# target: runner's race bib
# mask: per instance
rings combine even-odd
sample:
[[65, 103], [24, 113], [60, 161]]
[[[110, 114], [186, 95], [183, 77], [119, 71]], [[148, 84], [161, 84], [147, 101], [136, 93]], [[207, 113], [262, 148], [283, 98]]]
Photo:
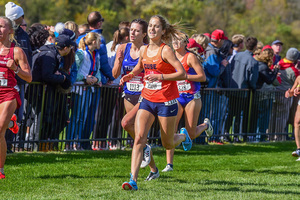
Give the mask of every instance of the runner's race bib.
[[143, 88], [143, 84], [134, 82], [127, 82], [126, 85], [127, 89], [132, 92], [141, 92]]
[[191, 88], [191, 84], [190, 83], [185, 81], [186, 80], [181, 80], [183, 81], [177, 81], [177, 85], [178, 89], [179, 92], [184, 91], [190, 90]]
[[146, 85], [145, 83], [145, 88], [149, 89], [150, 90], [161, 90], [162, 88], [162, 82], [158, 81], [153, 82], [149, 82], [148, 80], [145, 81]]
[[174, 99], [167, 102], [164, 102], [165, 106], [170, 106], [176, 104], [177, 104], [177, 99]]
[[8, 83], [7, 79], [0, 79], [0, 86], [3, 86], [7, 87], [7, 81]]

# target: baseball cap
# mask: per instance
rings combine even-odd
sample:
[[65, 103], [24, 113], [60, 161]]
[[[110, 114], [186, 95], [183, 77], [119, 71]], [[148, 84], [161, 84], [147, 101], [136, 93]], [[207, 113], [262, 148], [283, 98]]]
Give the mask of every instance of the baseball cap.
[[203, 47], [199, 44], [192, 38], [190, 38], [189, 41], [188, 45], [187, 43], [187, 48], [198, 48], [198, 53], [202, 53], [204, 51]]
[[211, 34], [209, 33], [203, 33], [203, 35], [208, 36], [210, 38], [211, 38]]
[[272, 45], [276, 44], [280, 44], [283, 45], [283, 44], [280, 40], [276, 40], [272, 42]]
[[22, 7], [19, 6], [12, 2], [8, 2], [5, 6], [5, 16], [11, 20], [13, 21], [19, 18], [24, 15], [24, 11], [23, 11]]
[[220, 40], [228, 39], [225, 35], [223, 30], [217, 29], [216, 30], [212, 32], [211, 37], [212, 40], [219, 40], [222, 39]]
[[64, 47], [75, 46], [76, 46], [76, 44], [68, 35], [60, 34], [57, 38], [56, 36], [55, 42], [55, 46], [59, 48], [59, 49], [63, 49]]
[[262, 48], [262, 52], [263, 51], [266, 49], [271, 49], [273, 48], [269, 45], [266, 45]]

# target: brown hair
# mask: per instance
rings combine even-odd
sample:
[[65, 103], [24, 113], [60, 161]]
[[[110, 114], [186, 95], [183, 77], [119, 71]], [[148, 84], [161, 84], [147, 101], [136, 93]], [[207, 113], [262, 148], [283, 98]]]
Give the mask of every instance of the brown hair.
[[172, 38], [173, 37], [177, 38], [179, 37], [183, 34], [180, 30], [183, 28], [178, 24], [180, 23], [171, 24], [163, 17], [160, 15], [155, 15], [151, 17], [151, 19], [154, 18], [160, 19], [159, 20], [162, 26], [162, 30], [165, 30], [165, 32], [162, 36], [162, 40], [163, 42], [169, 44]]
[[197, 43], [201, 45], [204, 50], [205, 50], [208, 45], [209, 41], [209, 37], [205, 36], [207, 35], [201, 34], [195, 34], [190, 37], [193, 38]]
[[237, 46], [242, 43], [244, 42], [245, 36], [241, 34], [236, 34], [232, 36], [232, 40], [233, 44]]
[[255, 56], [255, 59], [258, 61], [262, 62], [267, 63], [268, 66], [270, 67], [273, 63], [273, 59], [274, 53], [272, 49], [264, 49], [260, 54]]
[[73, 21], [66, 21], [68, 22], [64, 22], [66, 23], [64, 24], [66, 29], [72, 30], [73, 32], [78, 33], [78, 25]]
[[111, 51], [115, 51], [116, 45], [121, 43], [127, 35], [128, 38], [129, 34], [129, 28], [125, 28], [127, 27], [123, 28], [119, 29], [121, 30], [116, 30], [113, 37], [113, 43], [111, 49]]
[[100, 12], [94, 11], [90, 13], [87, 18], [87, 21], [90, 27], [94, 27], [98, 24], [96, 23], [103, 21], [102, 14], [101, 16]]

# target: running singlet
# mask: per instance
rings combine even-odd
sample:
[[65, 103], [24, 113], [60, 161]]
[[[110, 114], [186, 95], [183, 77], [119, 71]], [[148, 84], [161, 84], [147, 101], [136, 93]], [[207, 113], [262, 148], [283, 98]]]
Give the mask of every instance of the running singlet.
[[[154, 102], [167, 102], [171, 100], [175, 99], [179, 97], [178, 89], [177, 88], [176, 81], [168, 81], [164, 80], [162, 81], [157, 81], [150, 83], [149, 81], [145, 80], [144, 84], [144, 88], [142, 92], [141, 96], [149, 101]], [[149, 46], [146, 47], [144, 52], [143, 54], [143, 58], [142, 63], [145, 71], [145, 75], [152, 74], [166, 74], [175, 73], [176, 71], [174, 67], [170, 64], [165, 62], [161, 57], [163, 48], [166, 44], [162, 43], [156, 56], [152, 57], [148, 57], [147, 55], [147, 51]]]
[[16, 99], [17, 103], [17, 108], [19, 108], [20, 107], [22, 103], [19, 94], [17, 90], [18, 89], [14, 71], [8, 68], [7, 65], [7, 61], [10, 59], [14, 60], [14, 44], [12, 43], [8, 54], [6, 55], [0, 55], [0, 105], [4, 102], [9, 101]]
[[14, 88], [17, 84], [17, 82], [15, 78], [15, 74], [13, 70], [9, 69], [7, 66], [7, 61], [10, 59], [14, 60], [14, 51], [13, 53], [14, 48], [14, 44], [12, 43], [11, 42], [11, 46], [8, 54], [6, 55], [0, 55], [0, 87], [3, 88]]
[[[143, 88], [143, 82], [144, 72], [141, 72], [141, 73], [132, 78], [132, 79], [124, 84], [123, 91], [124, 89], [124, 93], [132, 95], [140, 95]], [[124, 75], [129, 74], [137, 64], [140, 58], [134, 59], [130, 56], [130, 51], [132, 44], [133, 43], [127, 43], [124, 54], [124, 58], [122, 63], [122, 67], [124, 72]]]
[[[177, 85], [179, 93], [185, 93], [194, 94], [198, 91], [200, 91], [200, 82], [196, 82], [187, 80], [180, 80], [182, 81], [177, 81]], [[191, 67], [188, 66], [187, 61], [188, 56], [190, 53], [191, 52], [187, 52], [183, 58], [181, 62], [184, 68], [188, 75], [194, 75], [196, 74], [195, 70]]]

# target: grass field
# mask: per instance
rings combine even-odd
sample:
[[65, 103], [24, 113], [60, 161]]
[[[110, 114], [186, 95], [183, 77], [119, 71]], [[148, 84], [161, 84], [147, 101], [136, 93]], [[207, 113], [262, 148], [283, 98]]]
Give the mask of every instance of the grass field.
[[[161, 173], [160, 178], [149, 182], [144, 181], [149, 172], [149, 168], [141, 169], [138, 181], [139, 191], [124, 191], [121, 187], [122, 183], [129, 180], [131, 150], [105, 151], [94, 152], [90, 151], [78, 152], [18, 153], [8, 155], [5, 168], [6, 180], [0, 180], [0, 199], [124, 199], [265, 199], [300, 199], [300, 162], [296, 162], [291, 153], [295, 148], [294, 142], [284, 142], [282, 143], [264, 143], [213, 145], [195, 145], [190, 152], [184, 152], [180, 147], [175, 151], [174, 172]], [[153, 148], [154, 158], [160, 171], [166, 166], [165, 151], [161, 148]]]

